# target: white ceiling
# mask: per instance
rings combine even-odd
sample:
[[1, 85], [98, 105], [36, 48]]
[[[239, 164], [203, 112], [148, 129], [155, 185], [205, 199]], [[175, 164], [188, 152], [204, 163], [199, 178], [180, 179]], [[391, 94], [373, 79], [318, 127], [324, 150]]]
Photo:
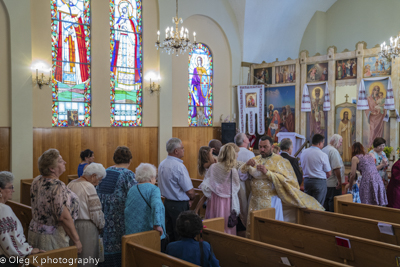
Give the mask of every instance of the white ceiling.
[[236, 17], [240, 36], [243, 41], [243, 56], [242, 61], [256, 63], [261, 63], [262, 61], [271, 62], [279, 58], [280, 61], [285, 60], [289, 57], [294, 58], [298, 58], [299, 49], [304, 32], [309, 22], [316, 11], [321, 11], [326, 12], [337, 0], [228, 0]]

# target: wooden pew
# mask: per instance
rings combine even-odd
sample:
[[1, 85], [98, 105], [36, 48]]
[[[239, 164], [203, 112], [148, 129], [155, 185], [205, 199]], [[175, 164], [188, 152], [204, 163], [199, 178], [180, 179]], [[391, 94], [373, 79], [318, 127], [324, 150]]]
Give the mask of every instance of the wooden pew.
[[256, 241], [237, 236], [231, 235], [224, 233], [224, 218], [215, 218], [217, 219], [204, 220], [203, 224], [207, 227], [203, 229], [203, 239], [211, 244], [213, 251], [221, 266], [250, 266], [255, 267], [274, 266], [278, 267], [288, 266], [281, 261], [287, 259], [290, 264], [289, 266], [303, 267], [342, 266], [349, 266], [343, 264], [324, 259], [287, 249]]
[[383, 221], [359, 217], [336, 213], [304, 209], [297, 209], [297, 223], [303, 225], [342, 233], [356, 236], [372, 240], [396, 245], [400, 245], [400, 224], [396, 224], [387, 222], [382, 223], [391, 224], [393, 229], [394, 235], [382, 234], [377, 224]]
[[193, 267], [198, 266], [188, 262], [168, 255], [160, 252], [161, 247], [160, 236], [158, 231], [152, 230], [153, 231], [144, 232], [130, 235], [126, 235], [122, 237], [122, 267], [140, 267], [144, 266], [149, 267], [171, 266], [178, 267]]
[[31, 185], [33, 181], [33, 178], [29, 179], [21, 179], [20, 182], [20, 202], [28, 206], [31, 206], [30, 189]]
[[194, 188], [198, 188], [199, 186], [203, 181], [202, 179], [197, 179], [191, 178], [192, 183]]
[[31, 207], [17, 202], [12, 201], [8, 201], [7, 200], [6, 205], [10, 206], [13, 211], [21, 223], [24, 231], [25, 239], [26, 237], [27, 240], [28, 236], [29, 225], [32, 219], [32, 212]]
[[78, 175], [74, 175], [76, 174], [72, 175], [68, 175], [67, 177], [68, 179], [68, 183], [78, 178]]
[[334, 197], [335, 212], [348, 215], [366, 218], [393, 223], [400, 224], [400, 209], [391, 208], [365, 204], [357, 203], [352, 203], [352, 194], [348, 194], [344, 195]]
[[[255, 240], [297, 251], [334, 261], [340, 262], [354, 266], [397, 266], [396, 260], [400, 253], [400, 247], [395, 245], [375, 241], [331, 231], [324, 230], [302, 225], [269, 219], [262, 216], [263, 210], [254, 212], [253, 234], [252, 238]], [[337, 245], [336, 237], [344, 238], [349, 240], [351, 248]]]
[[[70, 246], [70, 247], [53, 250], [42, 253], [27, 256], [25, 259], [26, 262], [29, 262], [30, 267], [66, 267], [66, 266], [73, 267], [77, 267], [78, 265], [77, 259], [78, 255], [76, 246]], [[60, 258], [65, 259], [66, 263], [60, 263], [58, 262]], [[57, 263], [48, 261], [48, 259], [56, 259]]]

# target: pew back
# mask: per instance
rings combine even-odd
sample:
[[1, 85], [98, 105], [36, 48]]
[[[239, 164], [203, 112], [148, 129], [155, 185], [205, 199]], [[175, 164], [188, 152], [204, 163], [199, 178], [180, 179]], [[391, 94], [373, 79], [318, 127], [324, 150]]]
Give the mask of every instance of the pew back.
[[400, 210], [398, 209], [384, 207], [372, 205], [356, 203], [352, 203], [352, 198], [350, 194], [345, 195], [336, 196], [334, 202], [335, 200], [335, 212], [348, 215], [366, 218], [394, 223], [400, 224]]
[[[344, 234], [315, 228], [307, 226], [263, 218], [254, 215], [254, 236], [255, 240], [297, 251], [338, 262], [347, 263], [353, 266], [396, 266], [396, 261], [400, 254], [400, 247], [393, 245]], [[337, 237], [348, 239], [350, 243], [350, 248], [343, 246], [337, 245]]]
[[143, 266], [154, 267], [159, 267], [164, 265], [168, 266], [185, 267], [194, 267], [198, 265], [196, 265], [179, 259], [160, 252], [161, 244], [159, 232], [152, 230], [154, 231], [149, 231], [130, 235], [126, 235], [122, 237], [122, 267], [139, 267]]
[[[42, 253], [30, 255], [26, 258], [28, 261], [30, 267], [68, 267], [66, 266], [73, 267], [78, 267], [78, 260], [77, 262], [78, 255], [76, 246], [70, 246], [70, 247], [53, 250]], [[60, 257], [64, 263], [59, 261]]]
[[76, 174], [72, 175], [68, 175], [67, 178], [68, 180], [67, 181], [68, 183], [78, 178], [78, 175], [74, 175]]
[[32, 211], [31, 207], [17, 202], [11, 201], [7, 201], [6, 205], [10, 206], [13, 211], [21, 223], [23, 228], [26, 239], [28, 238], [28, 235], [29, 225], [32, 219]]
[[20, 182], [20, 203], [24, 204], [28, 206], [31, 206], [30, 191], [31, 185], [33, 181], [33, 178], [29, 179], [21, 179]]

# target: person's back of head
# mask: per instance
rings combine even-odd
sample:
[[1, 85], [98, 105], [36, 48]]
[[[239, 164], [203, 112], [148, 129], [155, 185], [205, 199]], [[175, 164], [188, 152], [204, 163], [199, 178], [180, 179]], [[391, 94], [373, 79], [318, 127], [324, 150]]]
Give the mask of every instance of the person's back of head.
[[222, 146], [222, 147], [218, 156], [218, 162], [224, 164], [226, 170], [228, 171], [235, 167], [237, 161], [236, 160], [237, 155], [235, 154], [238, 153], [240, 150], [238, 146], [237, 146], [233, 143], [229, 143]]
[[292, 145], [292, 142], [290, 138], [285, 138], [281, 140], [280, 145], [280, 149], [283, 151], [289, 151]]
[[234, 137], [234, 141], [237, 146], [240, 147], [242, 146], [245, 140], [246, 136], [244, 133], [239, 133]]
[[203, 227], [202, 221], [201, 218], [193, 211], [189, 210], [181, 213], [180, 214], [177, 219], [176, 226], [178, 234], [183, 238], [195, 238], [202, 231]]
[[360, 154], [363, 155], [365, 155], [366, 154], [363, 146], [360, 142], [357, 142], [353, 144], [352, 149], [352, 157], [353, 157]]
[[209, 157], [211, 149], [211, 148], [207, 146], [203, 146], [201, 147], [200, 147], [198, 155], [198, 170], [200, 175], [204, 175], [206, 171], [205, 167], [204, 169], [204, 164], [205, 164], [210, 161], [210, 157]]
[[340, 148], [342, 144], [341, 141], [343, 140], [342, 136], [338, 134], [335, 134], [330, 138], [329, 143], [330, 145], [337, 149], [339, 149]]
[[221, 141], [220, 141], [216, 139], [212, 139], [212, 141], [211, 139], [208, 146], [211, 148], [214, 148], [213, 153], [213, 155], [218, 156], [220, 150], [222, 146], [222, 145]]
[[323, 135], [319, 134], [315, 134], [312, 139], [312, 145], [314, 146], [318, 146], [322, 143], [323, 143], [325, 138], [324, 137]]

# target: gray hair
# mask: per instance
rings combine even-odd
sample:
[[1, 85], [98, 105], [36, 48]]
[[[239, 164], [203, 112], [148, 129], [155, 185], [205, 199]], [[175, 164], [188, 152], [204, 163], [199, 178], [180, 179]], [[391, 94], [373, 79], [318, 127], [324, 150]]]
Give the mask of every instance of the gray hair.
[[98, 163], [92, 163], [88, 165], [87, 165], [83, 172], [83, 176], [90, 176], [94, 174], [98, 175], [97, 176], [97, 179], [104, 178], [105, 178], [106, 174], [106, 171], [102, 164]]
[[339, 145], [339, 140], [342, 139], [342, 136], [338, 134], [335, 134], [330, 138], [329, 143], [331, 145], [335, 148], [337, 149], [339, 148], [338, 143]]
[[292, 145], [292, 142], [290, 138], [285, 138], [281, 140], [280, 145], [281, 150], [284, 151], [289, 150]]
[[0, 188], [4, 189], [7, 184], [12, 183], [14, 179], [14, 175], [10, 172], [6, 171], [1, 171], [0, 174]]
[[182, 141], [178, 138], [172, 138], [168, 140], [166, 144], [166, 149], [168, 153], [173, 153], [175, 149], [177, 149], [182, 143]]
[[155, 178], [157, 174], [157, 170], [155, 166], [151, 164], [147, 163], [141, 163], [135, 170], [135, 178], [138, 183], [149, 182], [154, 176]]
[[240, 147], [243, 143], [244, 142], [245, 134], [243, 133], [239, 133], [234, 137], [234, 141], [236, 145]]

